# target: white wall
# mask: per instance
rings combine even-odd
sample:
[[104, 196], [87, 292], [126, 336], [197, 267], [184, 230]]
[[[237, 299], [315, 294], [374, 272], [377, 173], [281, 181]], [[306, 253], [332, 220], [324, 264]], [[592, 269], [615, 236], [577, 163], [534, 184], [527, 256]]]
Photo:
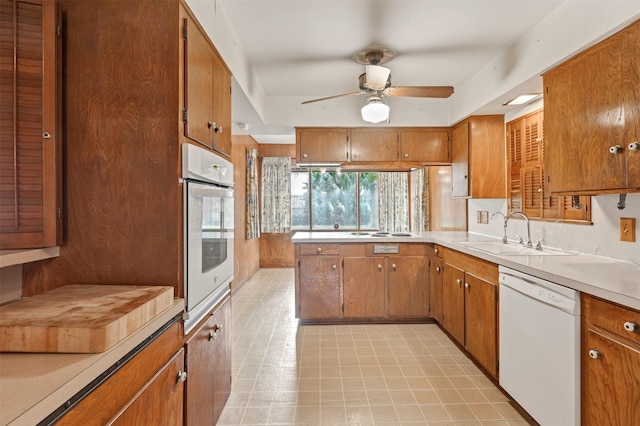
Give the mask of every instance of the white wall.
[[[530, 224], [532, 240], [534, 244], [539, 237], [545, 239], [543, 245], [587, 254], [591, 254], [634, 262], [640, 265], [640, 193], [626, 195], [626, 209], [618, 210], [617, 206], [619, 195], [602, 195], [592, 197], [592, 225], [531, 220]], [[507, 208], [507, 199], [477, 199], [468, 201], [469, 232], [499, 237], [503, 236], [503, 221], [501, 216], [497, 216], [487, 224], [478, 224], [476, 219], [478, 210], [489, 211], [490, 217], [493, 212], [500, 211], [506, 214]], [[621, 217], [636, 218], [636, 242], [632, 243], [619, 241], [619, 221]], [[518, 234], [526, 238], [526, 228], [525, 221], [514, 218], [508, 222], [508, 237], [511, 241]]]

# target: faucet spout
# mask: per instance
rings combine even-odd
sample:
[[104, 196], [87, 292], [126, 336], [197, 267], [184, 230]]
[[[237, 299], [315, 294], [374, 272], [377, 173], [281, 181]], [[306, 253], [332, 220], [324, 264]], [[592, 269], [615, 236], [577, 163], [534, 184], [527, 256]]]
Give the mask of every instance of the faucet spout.
[[494, 217], [494, 216], [498, 215], [498, 214], [502, 216], [504, 221], [503, 228], [504, 226], [504, 234], [502, 239], [502, 243], [505, 244], [507, 244], [507, 216], [505, 216], [502, 212], [498, 211], [497, 211], [492, 214], [490, 219], [492, 220]]
[[528, 248], [532, 248], [533, 246], [531, 239], [530, 224], [529, 218], [522, 212], [520, 211], [516, 211], [509, 213], [505, 218], [505, 231], [510, 218], [515, 215], [518, 215], [525, 219], [527, 228], [527, 239], [528, 237], [527, 246]]

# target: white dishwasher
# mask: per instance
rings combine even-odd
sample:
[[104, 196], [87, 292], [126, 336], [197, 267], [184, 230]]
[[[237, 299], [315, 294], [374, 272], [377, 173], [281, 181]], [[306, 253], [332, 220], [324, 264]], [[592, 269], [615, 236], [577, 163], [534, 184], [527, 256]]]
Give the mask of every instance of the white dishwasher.
[[499, 382], [502, 388], [542, 426], [567, 426], [580, 424], [580, 300], [578, 291], [507, 268], [499, 266], [500, 293], [499, 312]]

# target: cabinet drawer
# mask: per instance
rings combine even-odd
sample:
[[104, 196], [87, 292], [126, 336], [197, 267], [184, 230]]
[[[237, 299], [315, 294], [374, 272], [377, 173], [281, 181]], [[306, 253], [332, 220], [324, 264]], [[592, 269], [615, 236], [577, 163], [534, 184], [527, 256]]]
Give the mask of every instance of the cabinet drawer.
[[300, 255], [339, 255], [339, 244], [301, 244], [299, 249], [300, 251]]
[[640, 312], [609, 302], [588, 296], [583, 297], [584, 310], [584, 314], [590, 324], [603, 329], [621, 337], [628, 339], [640, 344]]

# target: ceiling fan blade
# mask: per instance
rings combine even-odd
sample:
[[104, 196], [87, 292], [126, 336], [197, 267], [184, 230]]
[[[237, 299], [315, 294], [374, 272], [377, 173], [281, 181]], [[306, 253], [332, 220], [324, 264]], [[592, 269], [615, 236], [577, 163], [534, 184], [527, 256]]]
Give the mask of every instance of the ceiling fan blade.
[[328, 100], [341, 97], [352, 96], [364, 94], [368, 93], [365, 91], [358, 91], [360, 92], [355, 92], [342, 94], [326, 97], [311, 100], [305, 101], [304, 101], [300, 104], [305, 104], [322, 101]]
[[410, 97], [421, 97], [442, 98], [446, 98], [455, 92], [453, 86], [400, 86], [398, 87], [388, 87], [382, 92], [387, 96]]

